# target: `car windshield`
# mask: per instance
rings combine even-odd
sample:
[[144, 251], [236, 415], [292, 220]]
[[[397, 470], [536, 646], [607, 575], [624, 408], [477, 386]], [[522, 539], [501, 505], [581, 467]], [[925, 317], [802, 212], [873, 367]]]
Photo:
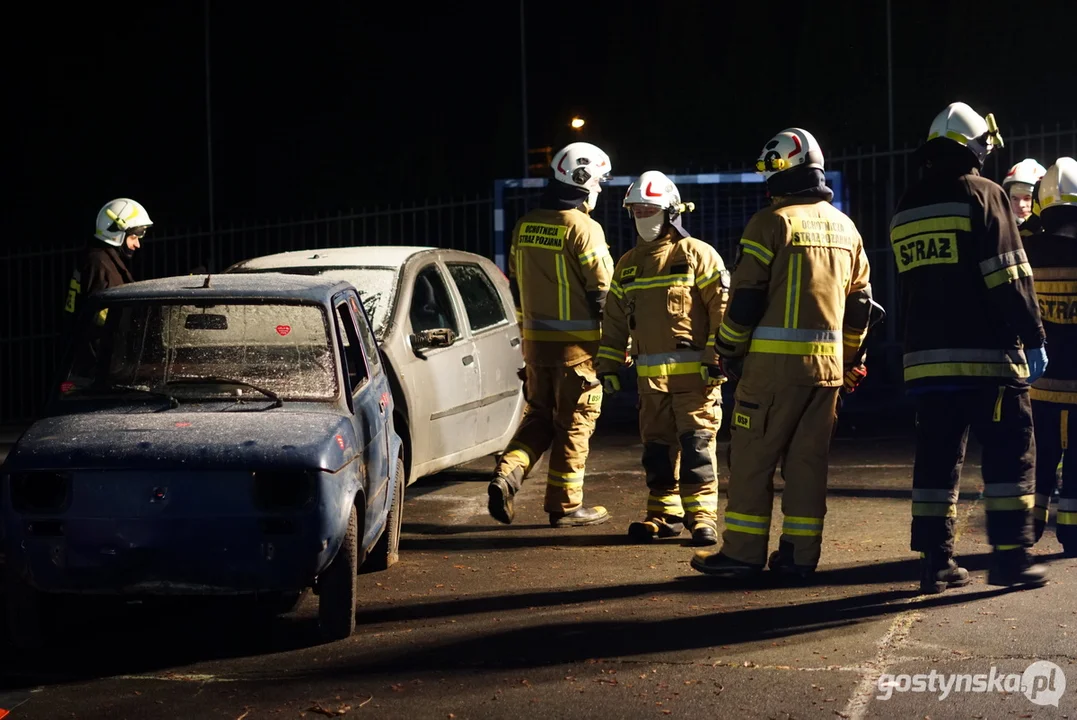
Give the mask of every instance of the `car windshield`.
[[383, 266], [347, 266], [325, 267], [296, 266], [267, 268], [254, 271], [238, 268], [232, 272], [275, 272], [295, 274], [314, 275], [349, 282], [358, 290], [375, 335], [379, 341], [383, 339], [385, 327], [393, 301], [399, 268]]
[[338, 383], [330, 327], [325, 310], [321, 305], [222, 300], [217, 303], [182, 304], [166, 302], [125, 302], [106, 307], [103, 325], [92, 321], [77, 341], [62, 391], [67, 398], [103, 393], [162, 392], [180, 399], [222, 396], [267, 399], [261, 388], [285, 400], [330, 400], [338, 396]]

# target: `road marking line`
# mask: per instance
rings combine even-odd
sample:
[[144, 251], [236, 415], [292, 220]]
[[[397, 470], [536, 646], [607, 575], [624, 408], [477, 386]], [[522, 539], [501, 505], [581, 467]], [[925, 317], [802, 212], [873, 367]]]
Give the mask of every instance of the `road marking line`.
[[844, 709], [842, 716], [854, 720], [863, 720], [876, 689], [879, 678], [894, 660], [893, 652], [906, 641], [911, 631], [912, 625], [923, 615], [917, 610], [911, 609], [899, 613], [894, 619], [887, 631], [877, 644], [878, 649], [875, 658], [867, 663], [857, 688]]
[[163, 681], [195, 682], [202, 683], [237, 682], [238, 680], [234, 678], [223, 678], [218, 676], [207, 674], [146, 674], [144, 675], [126, 675], [116, 676], [110, 679], [117, 680], [140, 680]]

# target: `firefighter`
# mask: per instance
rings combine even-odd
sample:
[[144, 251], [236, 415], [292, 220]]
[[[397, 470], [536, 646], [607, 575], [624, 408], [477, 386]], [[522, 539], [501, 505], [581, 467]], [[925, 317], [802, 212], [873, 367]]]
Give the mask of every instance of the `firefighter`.
[[[677, 186], [662, 172], [646, 171], [629, 188], [623, 202], [637, 229], [637, 245], [622, 256], [615, 267], [604, 315], [602, 340], [597, 357], [597, 370], [607, 396], [621, 390], [617, 371], [625, 362], [627, 344], [631, 336], [639, 395], [639, 423], [643, 450], [642, 457], [649, 493], [644, 520], [629, 524], [628, 536], [640, 541], [679, 536], [687, 523], [694, 546], [714, 545], [717, 541], [718, 482], [715, 443], [721, 420], [721, 375], [713, 348], [714, 335], [723, 318], [728, 298], [729, 274], [719, 253], [710, 245], [693, 237], [683, 228], [682, 215], [695, 207], [683, 204]], [[679, 452], [679, 474], [673, 473]]]
[[1032, 216], [1033, 196], [1033, 189], [1047, 171], [1042, 165], [1032, 158], [1027, 158], [1012, 166], [1003, 180], [1002, 185], [1005, 190], [1018, 226], [1022, 225]]
[[1062, 485], [1058, 508], [1056, 533], [1067, 557], [1077, 557], [1077, 457], [1068, 451], [1077, 447], [1077, 162], [1071, 157], [1063, 157], [1050, 167], [1041, 182], [1042, 205], [1040, 211], [1044, 232], [1026, 246], [1047, 341], [1051, 348], [1051, 362], [1041, 377], [1034, 382], [1030, 391], [1035, 432], [1036, 468], [1035, 535], [1037, 541], [1043, 536], [1046, 525], [1050, 500], [1057, 487], [1057, 467], [1062, 467]]
[[993, 548], [988, 584], [1006, 586], [1038, 586], [1047, 582], [1043, 567], [1032, 564], [1035, 449], [1029, 383], [1041, 375], [1047, 363], [1043, 329], [1027, 258], [1008, 195], [999, 185], [980, 175], [986, 157], [1003, 142], [992, 115], [982, 117], [964, 102], [948, 105], [932, 122], [926, 142], [916, 151], [925, 173], [901, 198], [889, 228], [902, 301], [904, 383], [916, 406], [916, 449], [912, 495], [911, 550], [921, 552], [921, 592], [933, 593], [970, 583], [968, 573], [953, 560], [959, 481], [970, 426], [982, 446], [982, 467], [988, 539]]
[[499, 462], [488, 488], [490, 515], [502, 523], [511, 523], [514, 516], [514, 495], [547, 448], [550, 452], [544, 507], [553, 527], [595, 525], [610, 519], [606, 508], [583, 506], [583, 485], [590, 438], [601, 410], [603, 391], [592, 364], [601, 336], [601, 320], [614, 264], [601, 225], [590, 216], [612, 167], [608, 154], [590, 143], [576, 142], [563, 147], [552, 159], [553, 178], [545, 189], [539, 208], [521, 216], [514, 229], [509, 257], [509, 278], [523, 337], [524, 385], [527, 407], [518, 430]]
[[[859, 376], [849, 371], [866, 337], [872, 306], [868, 259], [856, 224], [830, 203], [834, 193], [825, 185], [824, 156], [814, 136], [800, 128], [786, 128], [767, 142], [755, 166], [764, 177], [771, 203], [751, 217], [740, 241], [727, 312], [717, 332], [715, 348], [725, 375], [740, 376], [731, 422], [730, 478], [722, 548], [713, 554], [698, 550], [691, 563], [697, 571], [718, 576], [737, 577], [757, 574], [767, 562], [771, 570], [799, 582], [809, 580], [819, 563], [826, 503], [828, 453], [839, 393], [848, 374], [854, 387]], [[773, 475], [780, 459], [786, 487], [782, 496], [783, 527], [777, 551], [767, 557], [773, 501]]]
[[[81, 307], [81, 299], [98, 290], [119, 286], [135, 280], [126, 264], [139, 248], [141, 239], [153, 224], [146, 210], [140, 203], [128, 198], [119, 198], [106, 203], [97, 215], [94, 239], [88, 242], [68, 283], [64, 312], [70, 318], [77, 318]], [[103, 323], [104, 317], [98, 319], [98, 325]]]

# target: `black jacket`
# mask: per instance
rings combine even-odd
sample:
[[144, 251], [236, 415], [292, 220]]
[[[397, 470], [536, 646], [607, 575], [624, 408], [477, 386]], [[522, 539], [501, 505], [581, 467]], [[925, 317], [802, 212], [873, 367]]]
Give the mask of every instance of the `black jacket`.
[[1058, 207], [1047, 209], [1042, 215], [1044, 232], [1029, 239], [1025, 246], [1035, 281], [1035, 287], [1046, 334], [1048, 365], [1043, 377], [1035, 382], [1031, 391], [1031, 399], [1077, 405], [1077, 207]]
[[1033, 286], [1032, 273], [1006, 193], [998, 184], [981, 176], [977, 169], [929, 169], [923, 179], [904, 193], [889, 228], [897, 267], [904, 327], [904, 379], [909, 390], [994, 385], [1027, 386], [1028, 368], [1024, 348], [1043, 347], [1044, 332]]
[[76, 319], [81, 312], [83, 299], [96, 291], [112, 287], [116, 287], [135, 281], [118, 248], [95, 240], [83, 250], [78, 264], [70, 277], [66, 291], [66, 300], [64, 306], [65, 315]]

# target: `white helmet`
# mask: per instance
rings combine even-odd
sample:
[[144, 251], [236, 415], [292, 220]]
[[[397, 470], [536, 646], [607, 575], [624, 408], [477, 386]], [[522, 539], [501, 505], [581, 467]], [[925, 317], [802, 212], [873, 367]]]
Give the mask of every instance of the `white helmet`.
[[139, 230], [139, 228], [148, 228], [153, 224], [146, 210], [140, 203], [128, 198], [117, 198], [104, 205], [97, 215], [95, 237], [112, 246], [117, 247], [122, 245], [127, 235], [133, 234], [140, 235], [145, 234], [145, 229]]
[[1077, 207], [1077, 160], [1071, 157], [1061, 157], [1049, 168], [1040, 182], [1040, 188], [1039, 192], [1041, 213], [1050, 207], [1063, 206]]
[[800, 128], [787, 128], [776, 135], [766, 143], [756, 163], [756, 171], [768, 179], [778, 172], [799, 167], [824, 169], [824, 158], [820, 147], [812, 134]]
[[623, 203], [623, 208], [635, 204], [653, 205], [665, 210], [676, 208], [681, 205], [681, 199], [679, 191], [675, 184], [663, 173], [659, 171], [646, 171], [628, 188]]
[[1046, 169], [1034, 159], [1030, 158], [1026, 158], [1011, 167], [1004, 179], [1002, 184], [1004, 188], [1015, 183], [1020, 183], [1028, 186], [1028, 192], [1046, 173]]
[[992, 113], [983, 118], [964, 102], [956, 102], [950, 104], [935, 117], [930, 126], [927, 141], [942, 138], [948, 139], [965, 147], [973, 153], [981, 167], [989, 154], [996, 148], [1005, 146]]
[[563, 183], [584, 189], [593, 195], [601, 191], [599, 184], [608, 180], [611, 170], [611, 162], [609, 156], [595, 145], [584, 142], [573, 142], [561, 149], [554, 157], [551, 163], [555, 179]]

